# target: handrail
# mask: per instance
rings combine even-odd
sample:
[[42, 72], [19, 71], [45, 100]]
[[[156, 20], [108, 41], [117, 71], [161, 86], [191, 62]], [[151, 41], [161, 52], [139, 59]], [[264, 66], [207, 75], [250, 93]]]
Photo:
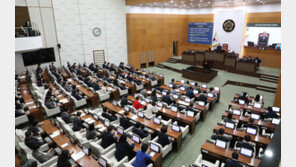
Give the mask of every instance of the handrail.
[[39, 30], [33, 27], [26, 27], [20, 26], [22, 27], [15, 27], [15, 35], [16, 39], [18, 37], [29, 37], [40, 36], [41, 34]]

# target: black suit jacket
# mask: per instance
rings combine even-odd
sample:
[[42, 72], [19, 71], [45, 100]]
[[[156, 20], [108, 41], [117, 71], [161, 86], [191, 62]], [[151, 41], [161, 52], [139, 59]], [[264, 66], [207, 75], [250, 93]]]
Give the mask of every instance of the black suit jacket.
[[130, 160], [133, 154], [132, 154], [134, 146], [134, 144], [130, 145], [126, 140], [125, 142], [119, 143], [116, 144], [116, 147], [115, 156], [117, 160], [118, 161], [122, 160], [125, 156], [128, 156], [129, 161]]
[[37, 148], [42, 145], [42, 141], [41, 143], [37, 138], [33, 137], [31, 139], [27, 138], [25, 138], [25, 145], [31, 149], [34, 150], [32, 149]]
[[95, 84], [94, 82], [93, 87], [96, 91], [99, 90], [100, 90], [100, 86], [96, 83]]
[[251, 150], [254, 152], [254, 146], [248, 143], [242, 141], [238, 141], [236, 145], [236, 147], [241, 147], [239, 148], [243, 147]]
[[82, 98], [79, 94], [73, 93], [72, 96], [77, 100], [81, 100]]
[[229, 142], [231, 139], [231, 138], [224, 136], [222, 136], [216, 135], [215, 134], [211, 136], [211, 139], [216, 140], [217, 140], [217, 139], [225, 142]]
[[227, 159], [226, 162], [225, 167], [242, 167], [242, 164], [241, 164], [237, 161], [231, 159]]
[[203, 94], [200, 94], [198, 98], [197, 97], [197, 101], [203, 101], [206, 105], [207, 103], [207, 96]]
[[116, 142], [117, 142], [117, 136], [116, 138], [112, 136], [114, 135], [113, 134], [108, 132], [104, 132], [102, 135], [102, 140], [101, 145], [104, 149], [108, 147], [112, 144]]
[[127, 128], [131, 127], [131, 123], [130, 123], [129, 119], [123, 116], [120, 118], [120, 126], [121, 126], [125, 129], [129, 129]]
[[166, 134], [160, 133], [158, 135], [158, 143], [163, 147], [164, 147], [169, 144], [171, 143], [171, 142]]
[[142, 139], [148, 136], [149, 134], [150, 133], [145, 133], [144, 130], [140, 130], [136, 128], [134, 128], [133, 127], [132, 132], [140, 136], [141, 140]]
[[124, 97], [120, 100], [122, 101], [120, 102], [122, 107], [125, 107], [123, 106], [128, 105], [128, 99]]
[[272, 111], [270, 111], [265, 114], [265, 118], [278, 118], [278, 114], [277, 116], [276, 112]]
[[82, 122], [80, 118], [76, 117], [75, 117], [73, 121], [73, 128], [72, 128], [74, 132], [76, 131], [80, 131], [82, 128]]
[[162, 101], [168, 104], [168, 105], [172, 105], [170, 104], [174, 102], [173, 101], [168, 95], [164, 95], [166, 96], [163, 96], [162, 100], [164, 100]]

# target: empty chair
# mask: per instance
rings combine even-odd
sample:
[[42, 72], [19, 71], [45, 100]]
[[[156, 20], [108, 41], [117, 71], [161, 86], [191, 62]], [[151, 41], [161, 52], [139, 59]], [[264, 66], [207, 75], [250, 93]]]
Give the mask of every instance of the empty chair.
[[99, 89], [101, 90], [95, 91], [99, 94], [99, 98], [101, 102], [109, 99], [110, 97], [110, 93], [108, 92], [104, 89]]
[[158, 146], [160, 149], [162, 153], [162, 158], [164, 158], [171, 150], [172, 152], [172, 142], [164, 147], [162, 147], [158, 142], [157, 144], [158, 138], [159, 137], [155, 137], [152, 141], [149, 142], [152, 143]]
[[128, 162], [128, 158], [127, 156], [122, 159], [121, 161], [117, 161], [116, 156], [115, 158], [115, 154], [116, 148], [113, 149], [106, 154], [101, 156], [106, 160], [107, 160], [108, 164], [110, 164], [110, 166], [115, 167], [120, 167], [124, 165], [122, 164]]
[[219, 160], [216, 160], [215, 164], [213, 163], [202, 159], [202, 154], [199, 154], [199, 155], [195, 161], [194, 164], [198, 166], [198, 167], [202, 167], [204, 165], [208, 167], [218, 167], [220, 162]]
[[27, 154], [27, 158], [30, 159], [36, 160], [37, 162], [37, 166], [40, 167], [49, 167], [54, 164], [57, 163], [58, 157], [59, 156], [55, 156], [53, 157], [47, 161], [43, 163], [41, 163], [33, 157], [31, 153], [29, 154]]
[[111, 144], [110, 146], [105, 149], [102, 147], [101, 146], [102, 139], [101, 139], [97, 141], [92, 141], [89, 143], [90, 145], [91, 152], [96, 156], [98, 157], [102, 155], [104, 155], [109, 152], [113, 149], [115, 148], [115, 143]]
[[74, 133], [75, 139], [77, 139], [78, 143], [88, 148], [90, 147], [90, 146], [89, 142], [92, 141], [97, 141], [95, 140], [87, 140], [85, 136], [85, 133], [75, 132]]
[[142, 84], [139, 85], [135, 84], [136, 88], [136, 91], [142, 90], [144, 87], [144, 85]]
[[121, 97], [122, 96], [128, 94], [128, 89], [123, 90], [118, 87], [118, 89]]
[[89, 110], [90, 113], [94, 114], [101, 115], [101, 114], [103, 111], [103, 109], [101, 108], [97, 108], [93, 110]]
[[[124, 167], [133, 167], [133, 164], [136, 159], [136, 157], [135, 157], [128, 162], [123, 164]], [[146, 167], [153, 167], [153, 164], [151, 163]]]
[[77, 100], [75, 97], [71, 96], [70, 96], [74, 101], [76, 109], [77, 108], [78, 108], [86, 105], [87, 103], [86, 99], [84, 98], [80, 99], [82, 100]]
[[49, 117], [59, 114], [61, 112], [59, 107], [58, 107], [51, 109], [47, 108], [44, 103], [45, 102], [39, 99], [38, 100], [41, 104], [44, 109], [47, 116], [48, 117]]
[[[180, 128], [182, 132], [182, 139], [188, 134], [189, 130], [189, 125], [184, 126], [186, 127], [180, 126]], [[177, 125], [178, 125], [178, 122], [176, 121], [172, 124]]]
[[172, 123], [172, 119], [167, 120], [169, 121], [163, 120], [161, 115], [160, 114], [157, 118], [161, 119], [161, 123], [167, 126], [170, 126]]
[[21, 124], [27, 123], [28, 122], [28, 118], [27, 115], [21, 115], [23, 116], [19, 116], [15, 118], [15, 126], [17, 126]]
[[157, 85], [158, 83], [158, 81], [156, 80], [152, 81], [151, 82], [151, 86], [153, 87]]

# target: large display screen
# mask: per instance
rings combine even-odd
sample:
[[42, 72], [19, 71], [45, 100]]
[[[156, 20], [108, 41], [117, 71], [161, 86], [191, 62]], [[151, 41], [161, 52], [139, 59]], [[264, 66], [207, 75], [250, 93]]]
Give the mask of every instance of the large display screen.
[[38, 64], [51, 62], [55, 62], [54, 48], [46, 48], [45, 49], [41, 49], [36, 51], [26, 52], [22, 53], [24, 65], [25, 66], [35, 65]]
[[192, 43], [205, 44], [211, 45], [212, 44], [213, 30], [213, 23], [189, 23], [188, 26], [188, 43]]

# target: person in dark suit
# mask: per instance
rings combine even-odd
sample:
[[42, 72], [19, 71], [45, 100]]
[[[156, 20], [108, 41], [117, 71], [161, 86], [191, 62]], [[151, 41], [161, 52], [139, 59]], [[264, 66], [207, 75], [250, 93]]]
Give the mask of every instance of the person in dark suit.
[[115, 159], [116, 157], [117, 161], [121, 161], [124, 157], [128, 156], [128, 160], [131, 160], [133, 155], [132, 152], [133, 154], [134, 142], [131, 146], [126, 140], [126, 135], [124, 134], [119, 138], [119, 142], [117, 143], [116, 144]]
[[168, 104], [169, 105], [170, 105], [176, 101], [174, 100], [172, 100], [170, 96], [169, 97], [170, 93], [171, 92], [167, 92], [167, 94], [162, 97], [162, 101]]
[[218, 132], [218, 134], [215, 134], [211, 136], [212, 141], [213, 140], [218, 140], [216, 139], [226, 142], [230, 142], [232, 138], [225, 135], [224, 136], [224, 132], [225, 132], [223, 128], [220, 128]]
[[94, 123], [91, 123], [87, 129], [86, 132], [86, 138], [89, 140], [96, 139], [97, 137], [98, 136], [94, 127]]
[[225, 167], [242, 167], [244, 166], [237, 161], [237, 160], [239, 156], [240, 155], [236, 152], [233, 152], [232, 155], [232, 159], [227, 159], [225, 165]]
[[265, 115], [264, 118], [279, 118], [279, 117], [276, 112], [275, 113], [272, 109], [272, 107], [268, 107], [267, 110], [268, 111]]
[[132, 124], [127, 117], [127, 116], [129, 113], [130, 112], [126, 111], [124, 112], [124, 116], [121, 117], [119, 121], [120, 122], [120, 126], [122, 126], [125, 130], [132, 126]]
[[76, 90], [72, 92], [72, 96], [77, 100], [81, 100], [83, 98], [79, 95], [78, 90]]
[[191, 99], [195, 97], [195, 96], [193, 92], [193, 88], [192, 87], [188, 87], [190, 88], [186, 90], [186, 96], [190, 98]]
[[254, 143], [251, 142], [251, 138], [250, 135], [245, 135], [244, 137], [244, 141], [238, 141], [236, 145], [236, 147], [243, 148], [241, 147], [246, 148], [252, 150], [253, 154], [255, 150], [255, 149], [254, 145], [255, 147]]
[[168, 137], [166, 134], [167, 130], [167, 126], [162, 126], [161, 129], [161, 131], [158, 135], [158, 139], [157, 143], [158, 143], [163, 147], [164, 147], [169, 144], [171, 143], [171, 139], [170, 141]]
[[33, 136], [33, 132], [29, 131], [26, 131], [25, 134], [26, 138], [25, 136], [25, 145], [31, 149], [34, 150], [32, 149], [40, 147], [43, 143], [43, 142], [34, 137]]
[[246, 128], [249, 127], [255, 129], [257, 129], [258, 132], [258, 126], [254, 124], [254, 119], [250, 117], [249, 119], [249, 123], [245, 123], [242, 125]]
[[150, 98], [152, 102], [156, 103], [157, 101], [157, 93], [155, 89], [153, 90], [152, 91]]
[[123, 106], [128, 105], [128, 102], [127, 95], [123, 95], [125, 96], [122, 96], [121, 101], [120, 103], [121, 107], [125, 107]]
[[39, 136], [39, 129], [37, 128], [38, 122], [34, 120], [34, 122], [29, 126], [28, 131], [31, 131], [33, 134], [33, 136]]
[[32, 156], [41, 163], [43, 163], [49, 160], [55, 156], [54, 154], [55, 152], [52, 147], [51, 149], [50, 149], [46, 152], [44, 152], [40, 150], [41, 148], [41, 146], [37, 147], [36, 147], [33, 149]]
[[76, 164], [73, 166], [71, 164], [69, 160], [70, 160], [71, 156], [70, 152], [67, 150], [63, 150], [59, 156], [58, 155], [57, 167], [75, 167], [77, 166]]
[[225, 122], [233, 123], [234, 124], [238, 122], [234, 119], [232, 119], [233, 114], [230, 112], [227, 114], [227, 117], [223, 119], [223, 122], [227, 123]]
[[80, 119], [81, 113], [82, 112], [77, 112], [76, 115], [73, 120], [73, 128], [72, 128], [74, 132], [79, 131], [82, 129], [82, 120]]
[[102, 136], [101, 134], [102, 139], [101, 146], [105, 149], [111, 145], [111, 144], [116, 143], [118, 138], [117, 137], [113, 137], [113, 136], [112, 132], [111, 134], [112, 128], [110, 125], [107, 129], [107, 131], [103, 132]]
[[53, 109], [53, 108], [57, 107], [57, 103], [56, 105], [53, 101], [51, 101], [50, 97], [47, 97], [45, 102], [45, 106], [49, 109]]
[[240, 100], [244, 100], [247, 105], [249, 102], [249, 98], [248, 100], [247, 93], [245, 92], [236, 99]]
[[25, 163], [24, 166], [21, 167], [37, 167], [37, 161], [32, 159], [28, 159]]
[[137, 122], [133, 129], [132, 128], [132, 132], [138, 135], [142, 139], [146, 137], [150, 134], [149, 132], [145, 132], [144, 129], [143, 125], [142, 127], [141, 124]]
[[207, 102], [207, 97], [206, 93], [208, 92], [204, 91], [199, 95], [199, 98], [198, 96], [197, 101], [203, 101], [205, 104], [206, 106]]
[[141, 150], [138, 150], [136, 156], [136, 158], [133, 164], [134, 167], [147, 167], [146, 162], [147, 160], [151, 160], [151, 156], [145, 153], [147, 151], [148, 147], [148, 145], [144, 143], [143, 143], [141, 147]]
[[93, 81], [92, 87], [93, 87], [95, 91], [100, 90], [100, 87], [98, 83], [94, 82]]
[[[195, 116], [199, 113], [198, 110], [194, 109], [193, 105], [194, 106], [195, 105], [191, 102], [187, 108], [187, 109], [185, 110], [194, 112], [194, 116]], [[180, 111], [183, 110], [181, 107]]]
[[66, 124], [72, 123], [73, 121], [73, 120], [70, 115], [66, 112], [62, 112], [61, 116], [62, 120], [64, 120]]
[[118, 119], [119, 118], [115, 117], [108, 113], [104, 112], [102, 113], [102, 117], [103, 117], [107, 119], [111, 122], [112, 122]]

